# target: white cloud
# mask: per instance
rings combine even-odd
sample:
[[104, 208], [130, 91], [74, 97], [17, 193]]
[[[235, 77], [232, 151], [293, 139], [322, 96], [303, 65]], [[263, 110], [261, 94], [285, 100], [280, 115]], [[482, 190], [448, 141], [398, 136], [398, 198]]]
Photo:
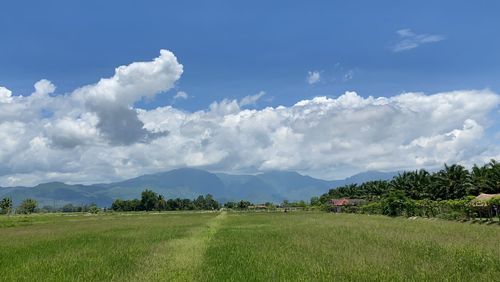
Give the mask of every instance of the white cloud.
[[54, 92], [56, 88], [54, 84], [48, 80], [44, 79], [42, 79], [35, 83], [34, 87], [35, 89], [35, 93], [34, 91], [33, 95], [39, 95], [43, 96], [44, 95], [48, 95]]
[[183, 71], [183, 66], [178, 63], [174, 54], [166, 50], [160, 50], [160, 56], [149, 62], [135, 62], [129, 65], [116, 67], [114, 76], [110, 78], [104, 78], [95, 84], [82, 87], [74, 91], [73, 96], [77, 99], [81, 100], [92, 106], [103, 103], [112, 103], [125, 106], [129, 106], [144, 97], [152, 97], [157, 94], [164, 91], [169, 90], [180, 77]]
[[138, 101], [144, 97], [152, 97], [159, 93], [169, 90], [180, 77], [183, 71], [183, 66], [178, 63], [174, 54], [166, 50], [160, 50], [160, 56], [149, 62], [135, 62], [129, 65], [116, 68], [114, 76], [110, 78], [103, 78], [96, 84], [85, 86], [74, 91], [72, 97], [77, 101], [83, 103], [88, 110], [96, 114], [100, 118], [97, 126], [104, 137], [111, 143], [125, 145], [140, 141], [145, 141], [157, 137], [143, 128], [143, 123], [137, 118], [137, 114], [135, 110], [131, 108], [134, 102]]
[[225, 171], [254, 172], [273, 169], [294, 170], [325, 178], [338, 178], [369, 169], [389, 170], [438, 167], [447, 162], [469, 164], [500, 156], [500, 147], [497, 140], [488, 140], [488, 128], [493, 122], [490, 115], [498, 110], [500, 95], [488, 90], [457, 91], [428, 95], [421, 93], [405, 93], [391, 97], [363, 97], [354, 92], [347, 92], [337, 98], [318, 97], [301, 101], [291, 106], [268, 107], [259, 110], [242, 108], [257, 102], [264, 92], [237, 100], [224, 100], [212, 103], [207, 111], [185, 112], [170, 106], [148, 110], [132, 108], [133, 102], [171, 88], [183, 72], [172, 53], [165, 51], [152, 62], [136, 63], [120, 68], [113, 77], [102, 80], [96, 84], [82, 87], [67, 95], [46, 95], [56, 88], [49, 82], [34, 92], [45, 95], [15, 96], [5, 88], [0, 89], [0, 185], [34, 184], [53, 180], [82, 183], [111, 181], [184, 166], [199, 166], [210, 170]]
[[321, 79], [321, 75], [319, 71], [308, 71], [308, 74], [306, 80], [309, 84], [313, 84], [318, 83]]
[[9, 89], [0, 86], [0, 103], [11, 103], [13, 99], [12, 97], [12, 93]]
[[266, 94], [264, 91], [260, 91], [260, 92], [254, 95], [245, 96], [245, 97], [240, 100], [239, 105], [241, 107], [243, 107], [249, 105], [255, 105], [259, 99], [265, 95]]
[[399, 38], [398, 42], [392, 46], [392, 50], [395, 52], [407, 51], [418, 47], [423, 44], [432, 43], [438, 42], [446, 39], [446, 37], [442, 35], [422, 34], [416, 34], [409, 29], [402, 29], [397, 31]]
[[178, 91], [174, 97], [174, 100], [181, 99], [186, 99], [190, 96], [184, 91]]

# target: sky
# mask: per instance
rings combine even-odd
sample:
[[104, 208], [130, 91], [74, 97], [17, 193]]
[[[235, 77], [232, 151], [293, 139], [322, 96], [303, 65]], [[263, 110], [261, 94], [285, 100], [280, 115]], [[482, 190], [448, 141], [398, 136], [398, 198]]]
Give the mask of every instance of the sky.
[[500, 64], [499, 3], [492, 1], [338, 1], [163, 1], [21, 1], [0, 2], [0, 140], [0, 185], [30, 185], [50, 181], [77, 183], [107, 182], [186, 166], [231, 173], [256, 173], [271, 170], [291, 170], [326, 179], [337, 179], [367, 170], [436, 169], [445, 163], [482, 164], [492, 158], [500, 159]]

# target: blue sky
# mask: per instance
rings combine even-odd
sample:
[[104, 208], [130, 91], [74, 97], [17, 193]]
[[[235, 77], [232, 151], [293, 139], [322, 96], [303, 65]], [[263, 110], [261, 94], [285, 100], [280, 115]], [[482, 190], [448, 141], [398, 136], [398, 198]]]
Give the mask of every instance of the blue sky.
[[112, 181], [185, 166], [222, 172], [255, 173], [272, 170], [292, 170], [327, 179], [337, 179], [367, 170], [389, 171], [421, 168], [436, 169], [447, 163], [458, 163], [469, 166], [500, 158], [500, 16], [500, 1], [178, 1], [18, 1], [0, 2], [0, 139], [8, 140], [0, 144], [0, 185], [27, 185], [50, 181], [88, 183]]
[[[1, 5], [0, 34], [2, 38], [0, 48], [0, 85], [7, 85], [16, 94], [31, 94], [33, 83], [44, 77], [57, 84], [59, 93], [69, 92], [77, 87], [95, 82], [102, 77], [110, 76], [116, 66], [153, 58], [162, 47], [175, 53], [185, 69], [183, 76], [169, 95], [160, 95], [140, 106], [150, 108], [171, 103], [172, 97], [178, 89], [184, 91], [194, 98], [176, 102], [176, 106], [188, 110], [205, 109], [212, 101], [224, 98], [237, 98], [265, 91], [268, 97], [260, 106], [290, 105], [301, 99], [320, 95], [337, 96], [348, 90], [356, 90], [360, 96], [391, 96], [406, 91], [422, 91], [429, 93], [459, 89], [500, 89], [500, 37], [498, 33], [500, 4], [494, 1], [458, 1], [356, 1], [189, 1], [64, 1], [4, 1]], [[416, 34], [432, 34], [445, 36], [445, 40], [427, 44], [403, 52], [393, 52], [390, 48], [400, 40], [396, 31], [407, 28]], [[306, 81], [307, 71], [319, 70], [322, 78], [319, 84], [309, 85]], [[351, 70], [352, 79], [346, 81], [342, 78]]]

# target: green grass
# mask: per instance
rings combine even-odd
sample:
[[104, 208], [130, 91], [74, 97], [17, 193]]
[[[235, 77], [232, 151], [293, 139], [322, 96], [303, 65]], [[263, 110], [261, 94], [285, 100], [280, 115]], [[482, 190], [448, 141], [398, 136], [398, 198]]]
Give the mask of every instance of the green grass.
[[496, 281], [500, 275], [500, 227], [424, 219], [413, 220], [375, 216], [299, 212], [291, 213], [168, 213], [156, 214], [137, 213], [89, 216], [81, 215], [44, 215], [0, 217], [0, 281], [248, 281], [381, 281]]

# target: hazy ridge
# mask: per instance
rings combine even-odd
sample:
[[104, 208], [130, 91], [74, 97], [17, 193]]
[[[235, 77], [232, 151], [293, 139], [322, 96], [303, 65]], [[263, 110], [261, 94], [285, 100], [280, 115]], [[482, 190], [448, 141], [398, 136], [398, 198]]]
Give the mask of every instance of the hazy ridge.
[[148, 188], [169, 198], [193, 198], [199, 195], [212, 194], [217, 200], [222, 201], [238, 200], [242, 199], [257, 203], [268, 202], [273, 202], [308, 200], [313, 196], [317, 196], [333, 188], [352, 183], [361, 183], [368, 180], [391, 179], [398, 172], [388, 172], [370, 171], [357, 174], [342, 180], [329, 181], [315, 178], [292, 171], [274, 171], [253, 175], [235, 175], [223, 173], [212, 173], [204, 170], [189, 168], [183, 168], [164, 172], [144, 175], [119, 182], [104, 184], [83, 185], [79, 184], [67, 184], [60, 182], [53, 182], [41, 184], [31, 187], [0, 187], [0, 197], [11, 197], [16, 204], [26, 198], [34, 198], [39, 202], [39, 206], [48, 205], [61, 206], [68, 203], [80, 205], [84, 204], [95, 203], [101, 206], [109, 206], [114, 199], [127, 199], [138, 198], [142, 190]]

